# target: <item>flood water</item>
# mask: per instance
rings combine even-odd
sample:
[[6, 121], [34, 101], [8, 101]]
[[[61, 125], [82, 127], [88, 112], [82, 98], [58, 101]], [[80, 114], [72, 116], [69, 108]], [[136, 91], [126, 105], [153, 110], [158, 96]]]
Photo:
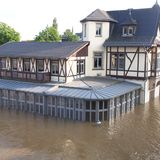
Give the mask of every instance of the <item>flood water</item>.
[[45, 118], [42, 116], [36, 116], [25, 113], [0, 109], [0, 160], [159, 160], [160, 158], [160, 100], [157, 99], [150, 104], [137, 106], [133, 111], [125, 115], [112, 123], [105, 122], [98, 126], [92, 123], [87, 123], [68, 121], [60, 120], [52, 118]]

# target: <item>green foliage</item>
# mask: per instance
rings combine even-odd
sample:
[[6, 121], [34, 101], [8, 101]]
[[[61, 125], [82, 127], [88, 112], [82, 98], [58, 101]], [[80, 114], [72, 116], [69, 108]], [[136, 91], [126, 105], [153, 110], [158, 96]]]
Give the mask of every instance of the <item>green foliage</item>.
[[1, 45], [8, 42], [13, 41], [20, 41], [20, 34], [17, 32], [12, 28], [6, 24], [1, 22], [0, 23], [0, 45]]
[[69, 29], [66, 29], [66, 30], [62, 36], [62, 39], [65, 41], [73, 41], [71, 42], [75, 41], [79, 41], [79, 37], [75, 34], [72, 33], [74, 32]]
[[55, 18], [54, 17], [52, 26], [48, 27], [50, 26], [48, 26], [37, 35], [36, 34], [35, 41], [44, 42], [57, 42], [61, 41], [61, 38], [58, 32], [57, 27], [58, 29], [57, 19]]

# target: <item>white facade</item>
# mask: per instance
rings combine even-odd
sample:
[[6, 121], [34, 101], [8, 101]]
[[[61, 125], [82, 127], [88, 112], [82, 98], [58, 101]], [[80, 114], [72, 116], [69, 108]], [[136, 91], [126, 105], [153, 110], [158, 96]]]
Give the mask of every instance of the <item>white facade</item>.
[[[90, 41], [90, 44], [88, 48], [88, 55], [86, 63], [86, 75], [89, 76], [104, 76], [106, 75], [105, 71], [106, 65], [106, 54], [105, 47], [103, 47], [103, 44], [105, 40], [109, 37], [109, 31], [110, 23], [108, 22], [99, 22], [94, 21], [92, 22], [86, 22], [82, 24], [83, 32], [83, 41]], [[102, 67], [100, 68], [95, 68], [94, 65], [94, 54], [97, 53], [102, 53]], [[96, 33], [96, 24], [101, 24], [102, 28], [101, 29], [101, 35], [97, 36]]]

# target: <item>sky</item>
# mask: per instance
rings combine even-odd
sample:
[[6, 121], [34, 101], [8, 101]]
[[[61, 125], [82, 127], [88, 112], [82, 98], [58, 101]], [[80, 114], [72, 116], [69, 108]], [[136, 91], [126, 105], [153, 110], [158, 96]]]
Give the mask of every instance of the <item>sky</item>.
[[[18, 32], [19, 32], [21, 36], [21, 40], [30, 40], [34, 39], [35, 35], [36, 35], [48, 25], [51, 25], [55, 16], [57, 18], [58, 28], [59, 33], [62, 34], [67, 29], [73, 29], [75, 33], [77, 32], [81, 32], [81, 25], [80, 21], [92, 12], [98, 8], [106, 11], [113, 10], [120, 10], [132, 8], [134, 9], [141, 8], [151, 8], [156, 2], [156, 0], [0, 0], [0, 7], [1, 5], [0, 14], [0, 22], [4, 22], [13, 28]], [[159, 4], [160, 4], [160, 0], [159, 0]]]

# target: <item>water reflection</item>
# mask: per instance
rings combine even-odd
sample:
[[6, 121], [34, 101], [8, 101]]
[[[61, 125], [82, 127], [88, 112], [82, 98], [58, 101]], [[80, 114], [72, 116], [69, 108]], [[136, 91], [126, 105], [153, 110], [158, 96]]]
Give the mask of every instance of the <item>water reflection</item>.
[[37, 159], [42, 160], [91, 160], [142, 160], [156, 160], [160, 159], [160, 106], [159, 99], [156, 99], [155, 101], [144, 106], [142, 105], [136, 108], [136, 109], [113, 122], [106, 122], [99, 126], [94, 124], [52, 119], [53, 118], [44, 118], [40, 116], [33, 116], [33, 115], [20, 112], [4, 110], [0, 110], [0, 159], [9, 160], [33, 160]]

